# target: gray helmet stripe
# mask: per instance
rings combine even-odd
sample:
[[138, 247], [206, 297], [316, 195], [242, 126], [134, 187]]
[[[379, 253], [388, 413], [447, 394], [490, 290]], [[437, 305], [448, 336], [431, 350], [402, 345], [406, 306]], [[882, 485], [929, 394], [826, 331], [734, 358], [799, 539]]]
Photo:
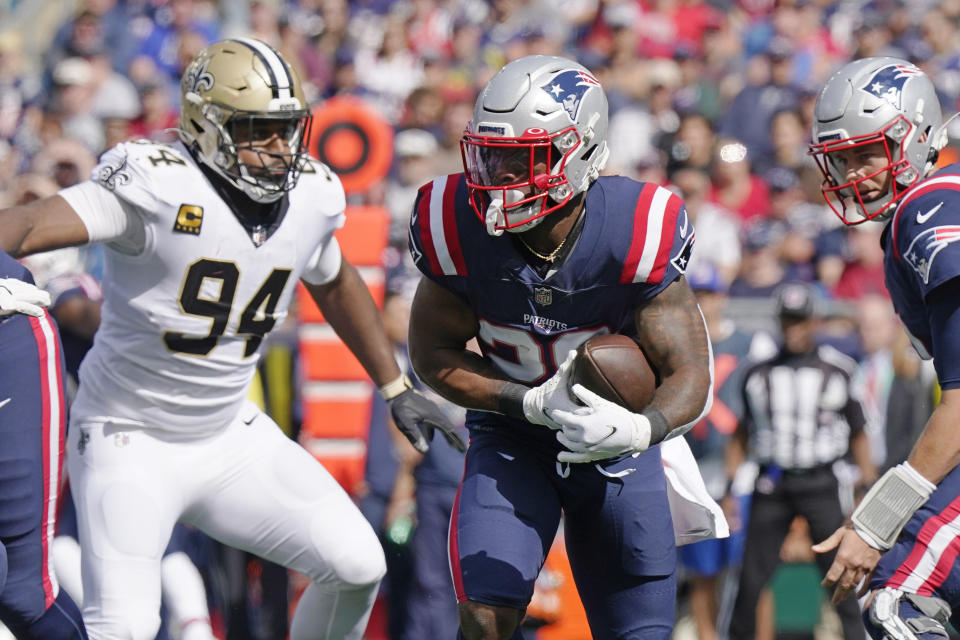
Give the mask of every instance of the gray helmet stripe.
[[235, 40], [251, 49], [261, 60], [267, 69], [271, 79], [271, 86], [275, 98], [288, 99], [292, 97], [292, 88], [293, 82], [288, 69], [277, 52], [271, 47], [258, 40], [250, 38], [236, 38]]

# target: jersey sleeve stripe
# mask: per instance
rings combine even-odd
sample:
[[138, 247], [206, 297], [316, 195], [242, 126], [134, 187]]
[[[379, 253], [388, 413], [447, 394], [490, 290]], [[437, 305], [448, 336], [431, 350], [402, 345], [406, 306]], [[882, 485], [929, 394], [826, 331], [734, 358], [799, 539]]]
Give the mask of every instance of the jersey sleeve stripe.
[[[450, 253], [450, 249], [447, 242], [446, 223], [444, 213], [444, 204], [446, 191], [451, 181], [449, 176], [443, 176], [434, 181], [429, 201], [429, 228], [432, 244], [435, 251], [439, 271], [444, 275], [457, 275], [457, 268]], [[450, 223], [455, 226], [454, 220]]]
[[648, 182], [643, 187], [637, 201], [633, 216], [633, 228], [631, 244], [626, 257], [621, 277], [621, 283], [634, 282], [643, 250], [648, 218], [646, 214], [650, 207], [651, 200], [658, 186]]
[[429, 263], [431, 273], [437, 274], [441, 273], [441, 269], [431, 232], [431, 202], [433, 194], [436, 190], [436, 180], [424, 186], [421, 190], [420, 199], [417, 208], [417, 222], [420, 241], [422, 250]]
[[664, 220], [668, 202], [673, 195], [670, 191], [653, 184], [648, 184], [643, 187], [634, 215], [634, 235], [624, 273], [624, 281], [636, 283], [649, 281], [653, 271], [657, 265], [657, 261], [660, 251]]
[[927, 180], [916, 186], [897, 208], [891, 221], [892, 229], [892, 242], [895, 258], [900, 259], [900, 253], [897, 239], [898, 219], [902, 211], [917, 198], [931, 191], [943, 188], [960, 191], [960, 175], [952, 174], [946, 175], [936, 176]]
[[61, 462], [63, 454], [66, 414], [59, 343], [56, 331], [48, 313], [38, 318], [31, 318], [30, 321], [37, 344], [39, 361], [41, 366], [42, 432], [43, 468], [43, 503], [45, 511], [41, 525], [42, 569], [42, 583], [46, 608], [51, 606], [59, 589], [52, 561], [52, 547], [56, 518], [57, 497], [59, 490]]
[[887, 582], [885, 586], [901, 589], [912, 589], [914, 593], [922, 593], [922, 589], [930, 582], [934, 588], [939, 584], [932, 584], [937, 581], [936, 573], [938, 561], [947, 549], [953, 547], [956, 539], [953, 523], [960, 515], [960, 497], [952, 501], [944, 510], [929, 517], [918, 533], [913, 547], [909, 555]]
[[661, 188], [660, 191], [665, 191], [669, 196], [664, 208], [663, 221], [661, 227], [661, 237], [653, 268], [646, 281], [653, 283], [658, 283], [662, 281], [668, 264], [670, 260], [670, 253], [673, 245], [678, 213], [682, 204], [681, 198], [666, 189]]
[[455, 202], [460, 183], [456, 176], [447, 176], [441, 204], [443, 221], [443, 233], [445, 241], [445, 245], [455, 273], [462, 276], [466, 276], [466, 268], [457, 228]]

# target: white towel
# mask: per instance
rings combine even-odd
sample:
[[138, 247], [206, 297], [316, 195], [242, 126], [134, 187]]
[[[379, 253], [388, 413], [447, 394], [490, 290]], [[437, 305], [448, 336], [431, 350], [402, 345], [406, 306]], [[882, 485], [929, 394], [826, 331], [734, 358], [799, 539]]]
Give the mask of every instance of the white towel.
[[677, 546], [714, 538], [724, 538], [729, 536], [729, 527], [721, 508], [708, 493], [696, 462], [685, 439], [681, 436], [668, 439], [660, 444], [662, 461], [667, 482], [667, 492]]

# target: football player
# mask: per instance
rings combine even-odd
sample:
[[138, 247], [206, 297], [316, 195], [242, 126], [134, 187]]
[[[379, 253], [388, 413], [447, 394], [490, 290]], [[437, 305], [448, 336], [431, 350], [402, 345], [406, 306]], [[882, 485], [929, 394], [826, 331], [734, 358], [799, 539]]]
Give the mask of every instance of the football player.
[[79, 640], [87, 637], [79, 610], [65, 590], [60, 589], [53, 567], [52, 549], [66, 426], [66, 374], [58, 329], [52, 317], [42, 308], [50, 304], [50, 295], [34, 286], [30, 271], [0, 250], [0, 428], [0, 570], [0, 620], [18, 638], [26, 640]]
[[[655, 184], [599, 175], [607, 158], [608, 103], [599, 81], [583, 66], [558, 56], [527, 56], [507, 64], [483, 88], [461, 143], [465, 172], [436, 179], [421, 188], [410, 222], [411, 253], [423, 275], [412, 307], [410, 352], [417, 374], [441, 395], [469, 409], [467, 421], [472, 440], [450, 526], [449, 551], [463, 637], [468, 640], [520, 638], [518, 628], [563, 512], [569, 561], [595, 638], [668, 638], [674, 623], [676, 550], [659, 443], [694, 422], [706, 409], [710, 383], [710, 356], [704, 322], [683, 275], [695, 234], [679, 197]], [[659, 386], [649, 407], [641, 415], [609, 402], [576, 384], [568, 394], [573, 349], [593, 335], [618, 332], [636, 338], [659, 373]], [[466, 348], [475, 337], [482, 353]]]
[[868, 492], [854, 512], [851, 523], [814, 548], [819, 553], [840, 547], [823, 584], [836, 586], [833, 598], [836, 602], [857, 591], [859, 596], [871, 591], [864, 617], [870, 635], [877, 639], [945, 638], [952, 609], [960, 603], [960, 576], [955, 561], [960, 544], [956, 522], [960, 507], [960, 321], [960, 197], [960, 165], [935, 170], [938, 153], [947, 140], [936, 90], [929, 77], [914, 65], [897, 58], [875, 57], [849, 62], [830, 78], [816, 100], [811, 151], [824, 175], [822, 190], [829, 205], [848, 226], [875, 220], [885, 222], [882, 238], [886, 284], [898, 314], [920, 355], [933, 360], [943, 395], [906, 462], [887, 471]]
[[283, 434], [274, 422], [246, 398], [264, 337], [285, 318], [297, 279], [302, 280], [330, 324], [358, 358], [390, 404], [398, 427], [422, 450], [436, 427], [462, 446], [436, 407], [416, 392], [398, 368], [374, 304], [356, 269], [343, 259], [333, 232], [344, 223], [345, 195], [337, 176], [305, 154], [309, 114], [299, 80], [290, 65], [271, 47], [251, 38], [212, 43], [191, 62], [181, 79], [180, 141], [170, 145], [141, 141], [120, 144], [104, 154], [91, 179], [51, 197], [0, 212], [0, 246], [18, 255], [91, 242], [106, 243], [103, 320], [80, 370], [80, 387], [71, 415], [68, 462], [82, 549], [84, 617], [91, 638], [153, 639], [159, 624], [161, 558], [174, 524], [181, 520], [220, 540], [307, 575], [312, 582], [301, 599], [291, 624], [291, 638], [361, 638], [385, 566], [376, 536], [347, 495], [315, 459]]

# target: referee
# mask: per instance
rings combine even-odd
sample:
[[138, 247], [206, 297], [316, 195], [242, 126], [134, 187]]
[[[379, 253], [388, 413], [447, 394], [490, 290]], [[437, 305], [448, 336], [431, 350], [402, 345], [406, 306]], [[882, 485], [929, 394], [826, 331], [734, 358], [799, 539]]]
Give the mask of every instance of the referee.
[[[758, 598], [779, 564], [779, 551], [795, 515], [807, 519], [813, 540], [823, 540], [843, 524], [837, 480], [830, 467], [850, 451], [866, 482], [876, 477], [869, 455], [863, 411], [850, 382], [856, 362], [828, 346], [816, 346], [815, 335], [819, 319], [814, 289], [802, 283], [785, 284], [777, 291], [777, 309], [784, 342], [777, 356], [753, 366], [745, 374], [742, 386], [745, 413], [727, 447], [728, 477], [732, 478], [749, 447], [760, 466], [749, 513], [743, 565], [729, 632], [731, 640], [747, 640], [755, 637], [755, 614]], [[837, 607], [846, 640], [864, 640], [865, 634], [856, 599], [847, 599]], [[816, 556], [823, 573], [831, 566], [832, 556]]]

